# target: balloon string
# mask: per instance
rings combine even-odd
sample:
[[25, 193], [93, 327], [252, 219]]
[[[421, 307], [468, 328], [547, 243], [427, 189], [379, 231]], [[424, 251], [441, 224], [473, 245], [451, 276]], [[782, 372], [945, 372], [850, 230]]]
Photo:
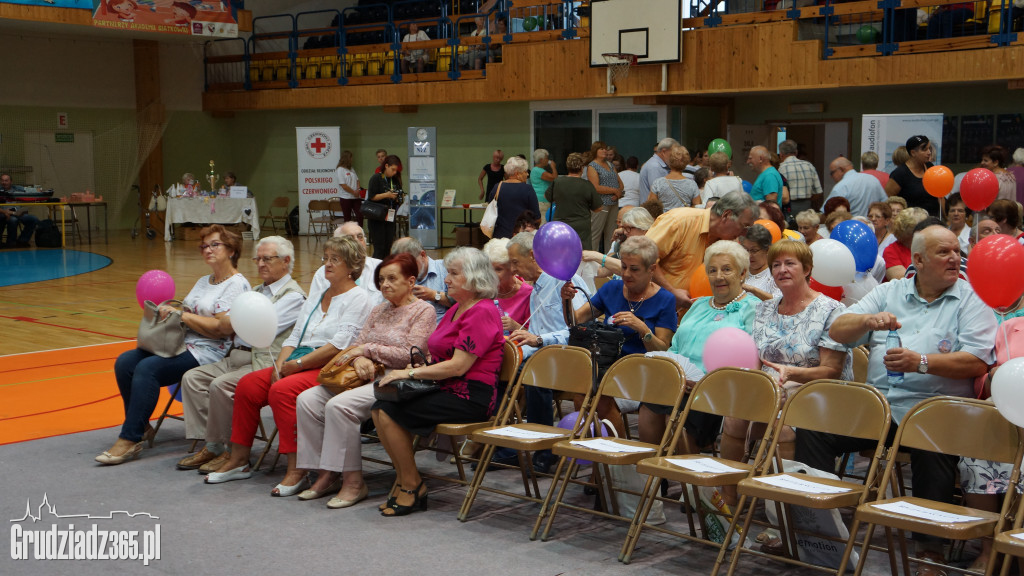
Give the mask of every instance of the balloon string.
[[[522, 329], [528, 329], [527, 327], [533, 315], [532, 309], [533, 307], [531, 305], [531, 314], [527, 318], [521, 325]], [[546, 303], [546, 301], [542, 291], [541, 290], [540, 303], [539, 308], [543, 307]], [[552, 291], [552, 293], [560, 293], [562, 287], [558, 284], [553, 284], [552, 287], [557, 289], [557, 291]], [[550, 297], [551, 293], [547, 295]]]
[[[1008, 331], [1006, 325], [1006, 313], [998, 313], [1001, 319], [1000, 326], [1000, 330], [1003, 336], [1006, 353], [1006, 362], [1012, 357], [1012, 352], [1010, 349], [1008, 338]], [[1000, 364], [997, 352], [997, 365]]]

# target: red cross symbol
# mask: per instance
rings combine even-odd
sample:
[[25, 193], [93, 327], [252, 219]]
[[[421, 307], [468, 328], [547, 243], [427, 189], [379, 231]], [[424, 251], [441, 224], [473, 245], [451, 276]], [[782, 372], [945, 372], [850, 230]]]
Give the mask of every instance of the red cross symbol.
[[314, 149], [317, 154], [321, 153], [323, 149], [328, 145], [321, 141], [320, 137], [317, 137], [315, 141], [309, 146]]

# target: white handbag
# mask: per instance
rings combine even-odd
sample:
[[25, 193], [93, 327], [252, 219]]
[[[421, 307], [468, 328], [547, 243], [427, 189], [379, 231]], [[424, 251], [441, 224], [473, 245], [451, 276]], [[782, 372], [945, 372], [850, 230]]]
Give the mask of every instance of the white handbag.
[[498, 207], [497, 202], [500, 191], [501, 184], [499, 183], [495, 192], [495, 196], [487, 206], [480, 222], [481, 231], [489, 238], [493, 237], [494, 230], [498, 215]]

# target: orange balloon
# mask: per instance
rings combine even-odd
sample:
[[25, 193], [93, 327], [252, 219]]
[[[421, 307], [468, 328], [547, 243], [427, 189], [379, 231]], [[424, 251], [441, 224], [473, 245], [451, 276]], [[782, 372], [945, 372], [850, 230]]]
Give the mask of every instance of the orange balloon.
[[927, 169], [923, 177], [923, 185], [927, 192], [934, 197], [939, 198], [944, 198], [951, 191], [954, 184], [954, 173], [946, 167], [941, 165], [937, 165]]
[[696, 298], [706, 296], [711, 296], [712, 292], [709, 280], [703, 265], [700, 265], [694, 272], [690, 279], [689, 294], [691, 298]]
[[776, 223], [770, 220], [764, 219], [758, 219], [754, 223], [762, 226], [767, 229], [770, 233], [772, 238], [772, 243], [778, 242], [782, 237], [782, 232]]

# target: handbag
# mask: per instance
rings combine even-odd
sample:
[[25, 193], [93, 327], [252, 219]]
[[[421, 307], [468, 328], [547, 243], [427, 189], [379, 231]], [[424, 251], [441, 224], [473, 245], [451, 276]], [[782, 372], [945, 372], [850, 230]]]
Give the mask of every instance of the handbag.
[[498, 215], [498, 197], [500, 193], [501, 183], [499, 183], [495, 191], [494, 198], [488, 203], [483, 216], [480, 222], [480, 227], [483, 234], [490, 238], [492, 238]]
[[[408, 378], [394, 380], [382, 386], [379, 379], [374, 381], [374, 395], [377, 400], [397, 403], [407, 401], [440, 389], [441, 383], [437, 381]], [[410, 350], [410, 365], [417, 366], [417, 355], [420, 360], [419, 364], [426, 365], [426, 359], [419, 347], [413, 346]]]
[[384, 204], [369, 200], [364, 200], [360, 207], [361, 212], [364, 218], [377, 221], [386, 221], [390, 208]]
[[[290, 353], [286, 361], [296, 360], [305, 356], [313, 352], [315, 349], [309, 346], [298, 346]], [[316, 309], [315, 307], [311, 312], [306, 321], [300, 334], [298, 341], [301, 344], [303, 337], [314, 312]], [[326, 290], [325, 290], [318, 302], [317, 307], [321, 306], [323, 300], [326, 294]]]
[[[569, 329], [569, 335], [568, 344], [590, 350], [593, 366], [594, 387], [598, 384], [609, 367], [621, 356], [622, 348], [625, 338], [623, 331], [620, 327], [606, 324], [597, 320], [591, 320], [582, 324], [573, 325]], [[580, 288], [590, 303], [590, 299], [586, 291]]]
[[[335, 395], [368, 383], [368, 381], [361, 379], [352, 364], [359, 356], [349, 357], [348, 353], [359, 346], [350, 346], [340, 352], [320, 370], [317, 380], [328, 391]], [[385, 366], [378, 362], [374, 362], [375, 378], [383, 375]], [[338, 360], [342, 360], [341, 365], [337, 364]]]
[[[184, 340], [185, 334], [188, 329], [182, 319], [182, 312], [189, 310], [180, 300], [166, 300], [158, 305], [146, 299], [143, 310], [143, 318], [138, 328], [137, 343], [138, 348], [164, 358], [173, 358], [183, 353], [186, 349]], [[167, 305], [175, 308], [165, 318], [160, 319], [159, 307]]]

